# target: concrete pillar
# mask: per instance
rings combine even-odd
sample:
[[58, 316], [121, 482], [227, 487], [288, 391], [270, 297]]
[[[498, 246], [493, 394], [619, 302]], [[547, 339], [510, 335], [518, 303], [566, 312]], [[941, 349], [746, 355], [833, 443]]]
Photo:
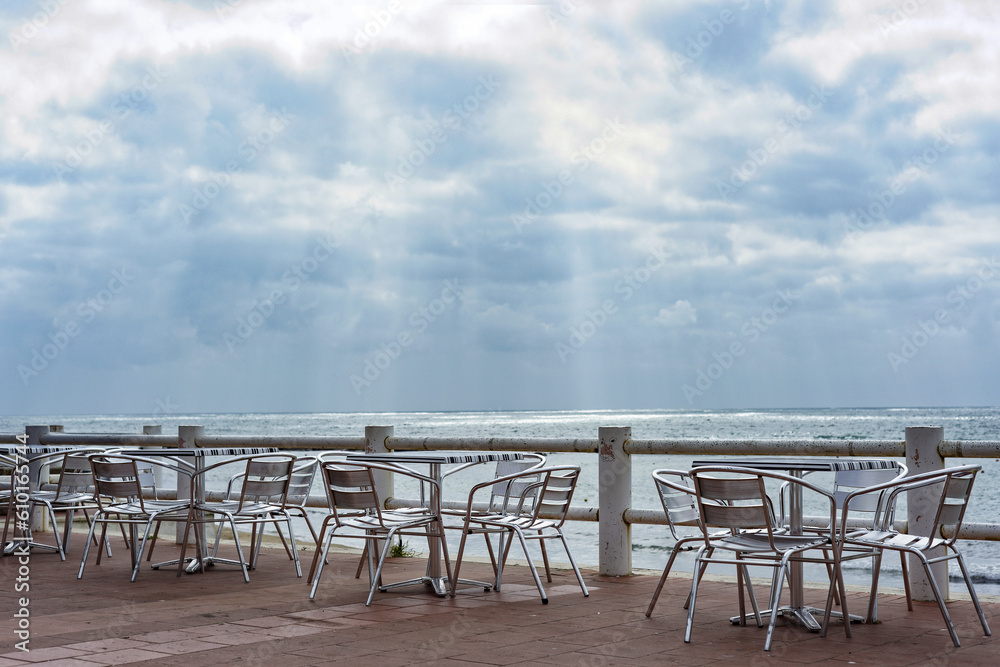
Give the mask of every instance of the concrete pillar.
[[[204, 435], [204, 427], [195, 425], [180, 425], [178, 428], [178, 440], [180, 448], [196, 448], [196, 439]], [[178, 475], [177, 484], [177, 499], [189, 499], [191, 495], [190, 483], [188, 479], [182, 476]], [[183, 541], [184, 531], [185, 527], [183, 522], [175, 522], [175, 543], [180, 545]], [[188, 544], [194, 544], [194, 535], [190, 535]], [[191, 457], [191, 463], [197, 466], [197, 461], [196, 457]]]
[[[906, 427], [905, 432], [905, 449], [909, 475], [913, 475], [943, 469], [946, 464], [939, 452], [939, 446], [944, 440], [943, 427]], [[907, 516], [908, 532], [920, 535], [927, 535], [931, 528], [941, 491], [940, 486], [929, 486], [909, 492], [907, 496]], [[930, 601], [934, 600], [933, 592], [919, 560], [913, 556], [908, 556], [909, 575], [912, 599]], [[947, 563], [938, 563], [931, 566], [935, 580], [943, 597], [947, 599], [949, 595]]]
[[[51, 427], [47, 425], [30, 425], [25, 427], [25, 433], [27, 436], [26, 444], [29, 445], [41, 446], [41, 437], [47, 434], [51, 431]], [[42, 472], [42, 466], [36, 461], [32, 461], [29, 465], [29, 492], [33, 492], [38, 490], [40, 486], [40, 476]], [[30, 517], [30, 524], [31, 530], [43, 530], [43, 519], [44, 515], [41, 506], [36, 506]], [[29, 458], [33, 457], [37, 458], [41, 454], [28, 454]], [[46, 472], [48, 467], [44, 465]]]
[[624, 514], [631, 506], [632, 475], [631, 458], [624, 448], [625, 444], [631, 437], [631, 427], [599, 427], [599, 570], [601, 575], [622, 576], [631, 575], [631, 527], [624, 519]]
[[[386, 445], [386, 440], [394, 435], [394, 426], [365, 426], [365, 453], [385, 453], [389, 451]], [[379, 471], [375, 476], [376, 491], [383, 500], [394, 497], [393, 476], [389, 473]]]
[[[162, 425], [143, 425], [143, 435], [162, 435]], [[154, 470], [155, 482], [157, 488], [163, 488], [165, 483], [163, 476], [163, 470], [158, 467]]]

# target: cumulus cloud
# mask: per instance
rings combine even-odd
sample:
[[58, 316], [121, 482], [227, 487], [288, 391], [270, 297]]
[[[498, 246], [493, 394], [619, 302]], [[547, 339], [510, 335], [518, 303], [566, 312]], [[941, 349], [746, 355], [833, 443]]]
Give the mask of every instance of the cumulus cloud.
[[697, 313], [695, 308], [686, 300], [679, 300], [669, 307], [661, 309], [654, 320], [665, 327], [682, 327], [689, 324], [693, 324], [697, 322]]

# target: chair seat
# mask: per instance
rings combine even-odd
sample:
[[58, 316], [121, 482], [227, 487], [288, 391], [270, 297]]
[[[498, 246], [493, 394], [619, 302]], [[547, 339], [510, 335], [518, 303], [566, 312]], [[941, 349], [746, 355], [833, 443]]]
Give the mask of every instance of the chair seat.
[[774, 553], [774, 546], [778, 547], [781, 551], [817, 548], [830, 543], [828, 538], [818, 538], [814, 536], [796, 536], [777, 534], [773, 534], [769, 537], [767, 533], [742, 533], [738, 535], [718, 535], [710, 540], [712, 547], [723, 548], [746, 553], [769, 552]]
[[282, 506], [270, 503], [245, 502], [241, 504], [239, 501], [222, 501], [204, 505], [200, 504], [196, 505], [196, 509], [214, 513], [221, 513], [230, 514], [236, 516], [254, 516], [282, 511]]
[[88, 503], [96, 506], [96, 502], [93, 493], [71, 492], [73, 493], [60, 493], [56, 491], [38, 491], [30, 494], [30, 500], [38, 502], [63, 503], [68, 504]]
[[916, 549], [925, 551], [950, 542], [951, 541], [940, 538], [931, 538], [906, 534], [893, 531], [869, 531], [849, 536], [852, 543], [886, 547], [898, 547]]
[[430, 512], [418, 513], [402, 512], [382, 512], [381, 523], [378, 516], [370, 515], [363, 515], [344, 518], [341, 522], [341, 526], [363, 530], [374, 530], [389, 526], [401, 529], [409, 527], [416, 527], [436, 521], [437, 517]]
[[558, 522], [546, 519], [539, 519], [529, 516], [491, 515], [486, 515], [478, 517], [473, 514], [470, 519], [473, 522], [489, 526], [494, 526], [500, 529], [508, 529], [516, 526], [525, 531], [533, 531], [549, 529], [557, 526]]
[[103, 514], [133, 515], [147, 517], [153, 514], [160, 515], [181, 512], [186, 516], [190, 508], [189, 503], [167, 500], [144, 500], [143, 503], [132, 501], [114, 504], [104, 507]]

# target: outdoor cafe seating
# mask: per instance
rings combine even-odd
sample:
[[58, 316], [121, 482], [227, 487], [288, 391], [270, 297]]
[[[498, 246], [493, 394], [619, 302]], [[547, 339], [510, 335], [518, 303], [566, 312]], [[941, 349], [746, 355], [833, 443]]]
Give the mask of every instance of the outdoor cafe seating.
[[[507, 538], [499, 557], [493, 589], [500, 590], [504, 567], [515, 536], [519, 542], [543, 604], [547, 603], [548, 599], [529, 551], [528, 542], [535, 539], [540, 545], [546, 540], [556, 539], [562, 544], [584, 596], [589, 596], [589, 592], [562, 531], [581, 469], [575, 466], [552, 466], [529, 469], [476, 484], [469, 493], [461, 541], [454, 568], [453, 581], [457, 583], [468, 536], [486, 531], [506, 533]], [[482, 513], [476, 509], [478, 494], [486, 495], [487, 489], [495, 497], [498, 485], [521, 489], [514, 503], [509, 500], [515, 496], [508, 490], [501, 495], [508, 499], [495, 513]], [[451, 593], [454, 598], [456, 587], [453, 583]]]
[[315, 599], [326, 561], [334, 538], [361, 539], [366, 548], [370, 589], [365, 605], [370, 606], [377, 588], [383, 590], [412, 582], [396, 582], [387, 586], [382, 585], [382, 572], [394, 538], [400, 536], [415, 535], [438, 541], [451, 580], [451, 570], [442, 520], [437, 509], [429, 507], [417, 507], [400, 510], [387, 510], [375, 479], [375, 472], [390, 472], [436, 488], [440, 494], [440, 481], [400, 466], [370, 462], [325, 462], [322, 468], [324, 486], [328, 495], [329, 513], [323, 522], [319, 531], [324, 548], [316, 551], [308, 579], [312, 584], [308, 599]]
[[[128, 546], [132, 565], [131, 582], [137, 577], [151, 530], [164, 521], [187, 523], [192, 503], [190, 499], [159, 500], [156, 494], [156, 469], [169, 470], [182, 478], [191, 476], [191, 470], [160, 460], [116, 453], [100, 453], [89, 456], [96, 490], [97, 509], [89, 531], [77, 578], [82, 578], [97, 526], [101, 526], [97, 564], [101, 562], [101, 547], [106, 544], [108, 524], [115, 524], [129, 530]], [[138, 527], [143, 527], [142, 538], [138, 537]]]

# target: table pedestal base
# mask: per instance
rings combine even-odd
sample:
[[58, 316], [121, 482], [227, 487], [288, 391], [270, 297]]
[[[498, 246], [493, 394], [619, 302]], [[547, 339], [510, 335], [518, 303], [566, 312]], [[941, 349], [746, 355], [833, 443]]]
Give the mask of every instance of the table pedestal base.
[[[802, 626], [812, 632], [819, 632], [822, 628], [821, 622], [817, 620], [816, 615], [822, 618], [825, 610], [812, 607], [786, 607], [778, 608], [777, 614], [790, 620]], [[852, 623], [864, 623], [864, 617], [851, 614], [850, 619]], [[748, 614], [743, 617], [744, 622], [756, 622], [754, 614]], [[760, 612], [761, 619], [771, 616], [772, 610], [768, 609]], [[842, 619], [843, 613], [836, 611], [831, 611], [831, 618]], [[735, 625], [741, 624], [741, 616], [734, 616], [729, 619]]]
[[[379, 586], [379, 592], [385, 592], [391, 589], [404, 586], [420, 585], [421, 584], [432, 588], [435, 594], [440, 597], [444, 597], [448, 595], [450, 589], [449, 585], [449, 581], [447, 577], [440, 577], [424, 576], [418, 578]], [[477, 584], [480, 582], [468, 582]]]

